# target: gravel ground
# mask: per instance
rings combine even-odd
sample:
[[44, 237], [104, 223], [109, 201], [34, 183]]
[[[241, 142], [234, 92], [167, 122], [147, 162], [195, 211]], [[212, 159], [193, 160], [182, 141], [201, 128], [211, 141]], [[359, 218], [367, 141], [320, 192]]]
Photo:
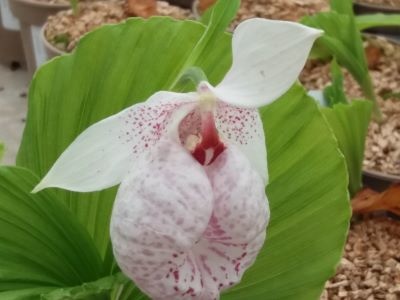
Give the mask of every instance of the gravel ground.
[[[104, 24], [116, 24], [128, 18], [125, 7], [125, 1], [115, 1], [111, 2], [101, 1], [94, 1], [91, 3], [89, 2], [80, 4], [80, 13], [76, 17], [71, 10], [61, 11], [55, 15], [49, 17], [45, 31], [46, 39], [61, 51], [70, 52], [74, 49], [80, 38], [85, 34]], [[171, 5], [164, 1], [157, 1], [157, 14], [161, 16], [170, 16], [179, 19], [194, 18], [189, 10]]]
[[244, 20], [250, 18], [259, 17], [263, 18], [284, 20], [293, 21], [297, 21], [304, 16], [313, 14], [321, 11], [325, 11], [329, 10], [329, 0], [278, 0], [280, 1], [272, 0], [242, 0], [240, 9], [239, 10], [237, 18], [238, 21]]
[[359, 299], [364, 299], [371, 300], [378, 299], [393, 300], [400, 299], [400, 222], [395, 220], [381, 217], [382, 218], [366, 219], [352, 224], [344, 254], [337, 272], [336, 276], [327, 283], [323, 294], [320, 300], [335, 300], [344, 299], [348, 300]]

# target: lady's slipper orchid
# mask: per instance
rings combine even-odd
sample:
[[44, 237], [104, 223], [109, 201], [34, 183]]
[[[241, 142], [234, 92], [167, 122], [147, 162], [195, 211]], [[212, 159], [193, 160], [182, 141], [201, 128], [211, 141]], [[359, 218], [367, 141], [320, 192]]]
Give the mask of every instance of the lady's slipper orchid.
[[121, 183], [112, 214], [111, 233], [115, 256], [121, 269], [146, 293], [154, 299], [218, 299], [221, 291], [239, 282], [244, 272], [254, 261], [264, 242], [269, 215], [268, 203], [264, 192], [268, 178], [264, 133], [257, 107], [270, 103], [281, 95], [294, 83], [306, 60], [314, 40], [320, 35], [320, 31], [291, 22], [251, 19], [239, 25], [233, 35], [233, 65], [222, 82], [215, 87], [204, 81], [199, 83], [197, 92], [187, 93], [157, 92], [144, 103], [134, 105], [88, 128], [66, 150], [34, 191], [49, 187], [57, 187], [84, 192], [99, 190]]

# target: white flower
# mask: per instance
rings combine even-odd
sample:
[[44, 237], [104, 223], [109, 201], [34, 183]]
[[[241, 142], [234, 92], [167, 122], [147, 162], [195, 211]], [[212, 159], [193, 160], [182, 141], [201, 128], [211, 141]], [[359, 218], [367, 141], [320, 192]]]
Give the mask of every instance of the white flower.
[[280, 96], [294, 83], [303, 67], [314, 40], [320, 35], [320, 31], [292, 22], [251, 19], [240, 24], [234, 32], [232, 41], [233, 61], [232, 67], [220, 84], [215, 87], [206, 82], [200, 82], [197, 92], [187, 93], [157, 92], [145, 102], [134, 105], [89, 127], [68, 147], [34, 191], [49, 187], [57, 187], [80, 192], [94, 191], [120, 184], [111, 220], [111, 235], [115, 256], [120, 267], [144, 292], [154, 299], [218, 299], [221, 291], [239, 282], [244, 272], [254, 261], [264, 242], [269, 215], [268, 203], [264, 192], [268, 177], [264, 131], [257, 108], [271, 102]]

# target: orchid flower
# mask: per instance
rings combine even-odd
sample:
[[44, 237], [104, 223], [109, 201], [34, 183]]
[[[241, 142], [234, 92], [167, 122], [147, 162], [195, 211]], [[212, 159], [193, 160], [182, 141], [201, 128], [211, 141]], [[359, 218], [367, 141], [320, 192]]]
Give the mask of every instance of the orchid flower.
[[132, 106], [89, 127], [66, 149], [34, 191], [54, 187], [83, 192], [95, 191], [120, 184], [111, 218], [111, 236], [115, 257], [122, 271], [133, 280], [138, 287], [153, 299], [219, 299], [220, 292], [240, 282], [243, 273], [252, 265], [264, 243], [270, 208], [264, 191], [268, 180], [265, 139], [258, 108], [271, 102], [286, 92], [295, 81], [304, 65], [314, 40], [320, 35], [320, 31], [295, 23], [252, 18], [240, 24], [234, 32], [232, 41], [233, 63], [225, 78], [215, 87], [205, 81], [199, 81], [196, 92], [185, 93], [157, 92], [146, 101]]

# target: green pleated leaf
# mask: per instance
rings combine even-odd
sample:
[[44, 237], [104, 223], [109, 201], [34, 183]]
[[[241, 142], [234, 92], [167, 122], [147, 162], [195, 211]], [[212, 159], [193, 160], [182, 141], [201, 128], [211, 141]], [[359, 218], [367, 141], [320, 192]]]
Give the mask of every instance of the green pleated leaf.
[[[236, 14], [240, 6], [240, 0], [221, 0], [216, 2], [216, 4], [209, 8], [201, 17], [201, 22], [217, 32], [224, 31], [236, 17]], [[216, 17], [217, 14], [217, 19]]]
[[340, 148], [345, 157], [349, 175], [349, 190], [352, 195], [359, 191], [362, 186], [362, 164], [364, 156], [365, 141], [371, 116], [372, 104], [367, 101], [353, 101], [348, 105], [339, 103], [330, 108], [322, 108], [322, 111], [334, 133], [337, 139]]
[[98, 280], [73, 287], [61, 288], [48, 292], [41, 293], [40, 300], [58, 300], [62, 299], [75, 300], [141, 300], [149, 299], [144, 295], [143, 295], [137, 287], [135, 287], [127, 277], [121, 273], [117, 273], [117, 274], [105, 277]]
[[354, 30], [353, 21], [350, 16], [331, 11], [329, 12], [319, 13], [313, 16], [308, 16], [302, 19], [302, 23], [309, 26], [321, 29], [324, 31], [323, 36], [317, 42], [321, 44], [337, 59], [338, 63], [346, 67], [360, 84], [363, 85], [364, 77], [368, 70], [363, 48], [360, 34], [358, 30]]
[[131, 283], [127, 282], [122, 289], [118, 290], [114, 288], [113, 293], [111, 296], [111, 300], [133, 300], [131, 299], [138, 300], [150, 300], [150, 298], [145, 295], [136, 287]]
[[0, 299], [5, 300], [133, 300], [150, 300], [136, 287], [132, 283], [126, 276], [121, 273], [99, 279], [93, 282], [87, 282], [77, 286], [61, 288], [53, 287], [41, 287], [10, 291], [4, 292], [0, 292]]
[[349, 12], [348, 4], [344, 4], [345, 1], [338, 0], [331, 3], [333, 9], [337, 8], [337, 11], [333, 10], [329, 12], [318, 13], [316, 15], [304, 17], [301, 22], [306, 25], [323, 30], [324, 32], [323, 36], [318, 39], [317, 43], [316, 52], [314, 52], [314, 58], [319, 54], [325, 59], [327, 52], [336, 59], [339, 64], [348, 70], [359, 84], [365, 97], [374, 103], [374, 112], [376, 117], [380, 119], [380, 111], [377, 105], [372, 83], [368, 68], [367, 60], [364, 51], [363, 44], [360, 32], [357, 28], [355, 18], [351, 10]]
[[382, 27], [389, 26], [387, 27], [396, 26], [400, 26], [400, 14], [384, 14], [380, 13], [378, 14], [372, 14], [362, 15], [356, 16], [356, 23], [357, 27], [360, 31], [376, 27]]
[[354, 15], [353, 9], [353, 5], [352, 1], [334, 0], [330, 0], [330, 4], [331, 10], [335, 11], [340, 14], [350, 15]]
[[73, 286], [97, 279], [103, 275], [101, 259], [90, 237], [65, 206], [56, 200], [54, 193], [47, 191], [36, 195], [29, 193], [37, 183], [39, 179], [30, 172], [21, 168], [11, 167], [0, 167], [0, 295], [0, 299], [6, 299], [1, 292], [10, 291], [6, 295], [20, 294], [25, 294], [37, 293], [42, 288], [47, 289], [51, 287]]
[[128, 281], [122, 276], [110, 276], [108, 277], [102, 278], [96, 281], [83, 284], [79, 286], [67, 288], [63, 288], [55, 290], [49, 293], [43, 293], [41, 296], [41, 300], [58, 300], [62, 299], [79, 300], [110, 300], [111, 294], [113, 289], [116, 288], [117, 290], [124, 285]]
[[343, 73], [334, 59], [331, 64], [331, 72], [332, 84], [324, 89], [323, 95], [328, 107], [321, 109], [338, 141], [341, 152], [345, 155], [349, 178], [349, 189], [351, 196], [355, 195], [362, 187], [362, 166], [364, 155], [364, 148], [367, 132], [371, 117], [372, 103], [368, 101], [349, 101], [345, 94], [343, 84], [344, 80]]
[[4, 144], [0, 142], [0, 164], [2, 160], [4, 155], [5, 149]]
[[344, 88], [344, 77], [340, 67], [337, 63], [335, 59], [331, 63], [331, 78], [332, 84], [324, 89], [323, 94], [325, 101], [329, 107], [331, 107], [338, 103], [348, 104], [348, 100]]
[[[175, 87], [180, 75], [189, 67], [197, 66], [202, 68], [210, 81], [215, 85], [224, 75], [231, 64], [231, 48], [229, 35], [210, 30], [206, 31], [204, 25], [191, 21], [176, 21], [166, 18], [153, 18], [148, 20], [132, 19], [121, 25], [107, 26], [86, 36], [72, 55], [57, 58], [39, 70], [35, 77], [30, 90], [30, 104], [26, 128], [17, 163], [31, 169], [42, 177], [76, 136], [91, 124], [119, 111], [125, 107], [144, 100], [158, 90], [170, 90]], [[287, 299], [316, 299], [326, 280], [332, 274], [341, 254], [349, 219], [348, 199], [346, 190], [347, 180], [343, 157], [339, 152], [337, 144], [316, 104], [306, 96], [302, 88], [295, 87], [279, 101], [262, 111], [267, 137], [271, 183], [267, 189], [271, 205], [272, 218], [268, 233], [268, 240], [257, 262], [238, 287], [224, 295], [223, 299]], [[53, 190], [55, 195], [68, 205], [81, 223], [85, 225], [103, 256], [109, 252], [108, 222], [115, 191], [111, 189], [103, 192], [82, 194]], [[136, 288], [128, 285], [121, 299], [145, 299]], [[107, 255], [108, 267], [113, 261]]]
[[41, 294], [54, 290], [54, 287], [39, 287], [35, 288], [31, 288], [19, 290], [13, 290], [4, 292], [0, 292], [0, 299], [5, 300], [39, 300]]
[[131, 299], [138, 300], [150, 300], [147, 296], [142, 293], [138, 288], [133, 285], [131, 281], [127, 278], [118, 274], [119, 278], [122, 278], [117, 282], [119, 283], [115, 284], [111, 292], [111, 295], [110, 300], [133, 300]]

